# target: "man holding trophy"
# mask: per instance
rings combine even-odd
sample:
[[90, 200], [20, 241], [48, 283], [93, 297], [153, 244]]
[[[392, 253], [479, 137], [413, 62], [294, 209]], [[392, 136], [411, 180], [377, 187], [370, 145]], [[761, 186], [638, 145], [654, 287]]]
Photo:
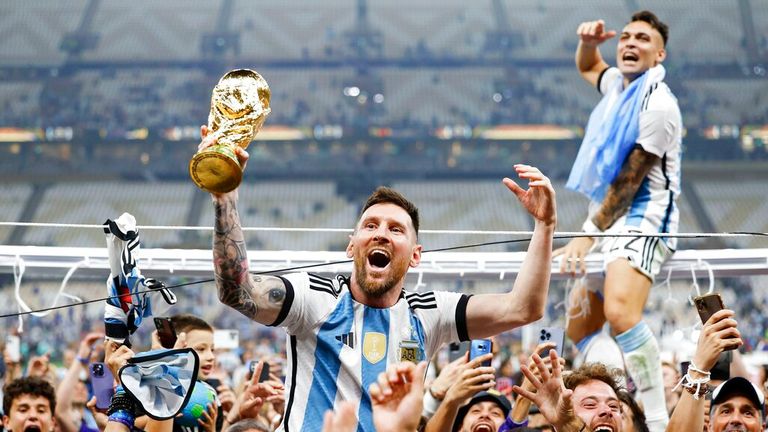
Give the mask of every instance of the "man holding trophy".
[[[214, 264], [218, 294], [221, 301], [258, 323], [284, 327], [287, 333], [288, 366], [286, 388], [288, 397], [280, 431], [321, 431], [325, 412], [341, 401], [351, 402], [355, 407], [359, 431], [373, 431], [372, 404], [368, 389], [389, 366], [404, 361], [427, 362], [444, 343], [486, 338], [538, 320], [543, 315], [549, 284], [553, 234], [556, 222], [555, 193], [548, 178], [533, 166], [517, 165], [513, 167], [520, 178], [528, 181], [528, 190], [507, 177], [502, 181], [535, 220], [535, 227], [524, 262], [512, 289], [507, 293], [469, 296], [461, 293], [436, 291], [417, 293], [404, 290], [407, 271], [420, 264], [422, 247], [418, 242], [419, 210], [402, 195], [390, 188], [380, 187], [366, 201], [345, 252], [353, 262], [352, 274], [327, 278], [304, 272], [290, 273], [277, 276], [251, 275], [248, 270], [247, 251], [237, 207], [237, 189], [248, 155], [244, 148], [259, 129], [269, 111], [269, 88], [256, 72], [239, 70], [226, 74], [214, 89], [209, 124], [201, 128], [202, 140], [190, 165], [191, 175], [198, 185], [211, 193], [215, 209], [215, 224], [213, 244]], [[485, 374], [476, 379], [493, 383], [494, 376]]]

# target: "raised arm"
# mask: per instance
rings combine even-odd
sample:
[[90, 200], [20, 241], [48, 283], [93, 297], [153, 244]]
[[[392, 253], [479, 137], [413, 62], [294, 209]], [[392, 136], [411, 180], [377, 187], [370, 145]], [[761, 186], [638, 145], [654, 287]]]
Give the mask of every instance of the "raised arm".
[[575, 58], [576, 65], [582, 77], [592, 85], [596, 87], [600, 74], [609, 66], [603, 59], [599, 50], [599, 45], [616, 35], [616, 31], [605, 31], [605, 24], [603, 20], [596, 20], [598, 21], [582, 22], [577, 29], [577, 34], [579, 38], [579, 43], [577, 47]]
[[705, 387], [709, 381], [709, 372], [715, 365], [721, 353], [725, 350], [738, 348], [743, 343], [734, 318], [734, 312], [730, 310], [721, 310], [711, 316], [704, 325], [700, 333], [695, 353], [688, 371], [679, 384], [685, 388], [669, 422], [665, 432], [682, 432], [702, 430], [704, 426], [705, 404], [706, 396], [702, 394], [694, 395], [697, 391], [696, 382], [701, 382]]
[[514, 167], [520, 178], [529, 182], [527, 191], [508, 178], [504, 178], [504, 183], [516, 196], [523, 206], [535, 220], [534, 231], [524, 260], [512, 290], [503, 294], [484, 294], [471, 297], [467, 306], [467, 327], [471, 339], [484, 338], [536, 321], [543, 316], [550, 280], [552, 253], [552, 243], [556, 222], [555, 192], [548, 178], [535, 167], [520, 164]]
[[[215, 211], [215, 223], [213, 243], [214, 267], [219, 300], [253, 320], [266, 325], [275, 323], [286, 297], [286, 287], [282, 279], [271, 276], [250, 276], [245, 241], [237, 208], [238, 192], [237, 190], [224, 194], [212, 194]], [[213, 134], [208, 134], [207, 128], [203, 126], [200, 131], [203, 139], [198, 148], [199, 151], [215, 144], [217, 140]], [[247, 152], [242, 147], [234, 147], [242, 168], [245, 168], [248, 158]]]

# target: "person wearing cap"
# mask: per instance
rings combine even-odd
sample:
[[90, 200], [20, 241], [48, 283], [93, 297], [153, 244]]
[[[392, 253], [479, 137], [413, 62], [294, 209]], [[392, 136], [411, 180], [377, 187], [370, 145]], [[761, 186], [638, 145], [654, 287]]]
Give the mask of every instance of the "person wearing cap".
[[490, 389], [474, 395], [469, 403], [459, 409], [452, 430], [454, 432], [497, 432], [505, 420], [511, 409], [511, 403], [506, 397], [494, 389]]
[[[493, 402], [494, 397], [484, 394], [495, 387], [495, 368], [491, 366], [483, 366], [483, 363], [492, 359], [493, 355], [489, 353], [470, 360], [463, 364], [458, 365], [457, 377], [446, 393], [435, 412], [425, 426], [425, 432], [444, 432], [449, 430], [474, 431], [487, 431], [496, 432], [505, 419], [509, 409], [509, 402], [507, 401], [507, 409], [495, 408], [497, 404]], [[464, 423], [469, 424], [468, 428], [463, 428]]]
[[[727, 430], [754, 431], [762, 431], [763, 417], [759, 398], [751, 400], [748, 396], [752, 387], [743, 385], [749, 382], [742, 378], [732, 378], [715, 389], [710, 410], [710, 421], [707, 429], [704, 429], [705, 403], [710, 390], [710, 372], [723, 351], [736, 349], [743, 344], [732, 310], [723, 309], [712, 315], [704, 325], [700, 333], [695, 353], [685, 374], [679, 384], [684, 390], [671, 418], [666, 432], [686, 432], [707, 430], [711, 432], [719, 432]], [[749, 410], [749, 405], [743, 403], [752, 401], [751, 413], [756, 419], [748, 427], [746, 421], [749, 414], [741, 410]], [[741, 422], [742, 427], [737, 426]]]
[[765, 420], [765, 397], [761, 390], [748, 380], [742, 377], [734, 377], [721, 384], [713, 391], [710, 417], [709, 432], [736, 431], [758, 432], [762, 431]]

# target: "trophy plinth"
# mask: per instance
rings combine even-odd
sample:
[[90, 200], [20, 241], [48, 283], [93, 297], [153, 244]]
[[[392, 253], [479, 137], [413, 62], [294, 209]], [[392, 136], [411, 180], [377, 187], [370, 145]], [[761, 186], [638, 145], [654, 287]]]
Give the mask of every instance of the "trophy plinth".
[[208, 119], [208, 131], [217, 137], [217, 144], [199, 151], [191, 160], [189, 166], [190, 176], [198, 187], [209, 192], [224, 193], [234, 190], [242, 182], [243, 172], [235, 150], [238, 146], [245, 149], [260, 130], [270, 111], [270, 90], [266, 81], [255, 71], [244, 69], [237, 69], [229, 72], [223, 76], [213, 90], [211, 101], [211, 108]]
[[224, 193], [232, 191], [239, 185], [242, 180], [243, 172], [233, 148], [228, 145], [215, 145], [196, 154], [190, 162], [189, 171], [194, 183], [200, 188], [207, 191], [217, 193]]

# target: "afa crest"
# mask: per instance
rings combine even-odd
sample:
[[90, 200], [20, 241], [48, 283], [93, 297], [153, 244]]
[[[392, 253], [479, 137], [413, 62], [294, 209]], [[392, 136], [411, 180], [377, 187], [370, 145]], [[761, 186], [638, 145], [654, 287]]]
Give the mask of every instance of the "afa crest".
[[385, 358], [387, 350], [387, 342], [386, 337], [383, 333], [375, 332], [368, 332], [364, 334], [363, 345], [363, 354], [368, 363], [375, 364]]

